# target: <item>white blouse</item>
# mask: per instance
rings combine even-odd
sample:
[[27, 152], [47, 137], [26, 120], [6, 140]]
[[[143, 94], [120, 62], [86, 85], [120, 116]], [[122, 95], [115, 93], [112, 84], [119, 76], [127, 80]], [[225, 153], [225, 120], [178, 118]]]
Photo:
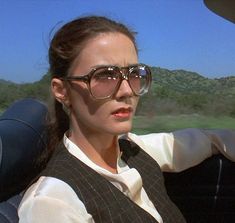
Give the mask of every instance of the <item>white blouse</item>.
[[[41, 176], [38, 181], [29, 188], [25, 194], [18, 211], [20, 223], [48, 223], [52, 222], [63, 223], [89, 223], [94, 222], [93, 218], [87, 211], [84, 205], [70, 186], [66, 183], [58, 179], [51, 177], [47, 177]], [[139, 136], [130, 133], [121, 137], [134, 141], [137, 144], [158, 162], [162, 170], [167, 171], [172, 171], [177, 172], [196, 165], [217, 152], [211, 148], [212, 139], [209, 135], [197, 129], [180, 130], [174, 133], [158, 133]], [[161, 217], [146, 193], [143, 187], [141, 177], [137, 170], [133, 168], [129, 168], [121, 159], [119, 154], [117, 162], [117, 174], [114, 174], [102, 168], [94, 163], [83, 153], [81, 149], [77, 146], [64, 135], [64, 142], [65, 146], [71, 154], [99, 173], [108, 180], [134, 202], [154, 217], [159, 223], [163, 222]]]

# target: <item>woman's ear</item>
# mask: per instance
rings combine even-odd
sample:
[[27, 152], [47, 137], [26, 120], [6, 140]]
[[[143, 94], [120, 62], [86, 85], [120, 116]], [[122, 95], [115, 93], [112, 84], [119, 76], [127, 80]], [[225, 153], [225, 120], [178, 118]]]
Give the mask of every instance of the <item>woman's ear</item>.
[[62, 104], [66, 106], [67, 107], [69, 107], [70, 103], [67, 90], [66, 85], [64, 81], [58, 78], [53, 78], [51, 81], [51, 91], [54, 96], [58, 102], [59, 101]]

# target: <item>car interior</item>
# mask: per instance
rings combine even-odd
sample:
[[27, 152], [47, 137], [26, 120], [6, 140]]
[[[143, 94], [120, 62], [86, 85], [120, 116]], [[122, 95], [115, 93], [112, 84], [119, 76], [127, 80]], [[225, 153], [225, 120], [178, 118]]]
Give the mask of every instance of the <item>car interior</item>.
[[[46, 120], [48, 112], [47, 107], [44, 103], [35, 99], [27, 98], [14, 102], [0, 117], [0, 223], [18, 223], [17, 209], [22, 198], [24, 192], [27, 188], [34, 180], [40, 172], [42, 168], [37, 161], [46, 149]], [[170, 197], [179, 208], [189, 223], [198, 222], [235, 222], [235, 164], [221, 154], [217, 154], [207, 159], [198, 165], [179, 173], [164, 173], [166, 188]], [[231, 22], [235, 23], [235, 1], [229, 0], [203, 0], [207, 8]]]
[[[35, 99], [26, 98], [13, 103], [3, 114], [0, 118], [0, 223], [18, 223], [17, 209], [25, 191], [29, 185], [33, 182], [42, 169], [38, 161], [46, 149], [47, 136], [46, 127], [46, 121], [48, 112], [47, 107], [44, 103]], [[235, 202], [235, 174], [235, 164], [221, 154], [216, 154], [198, 165], [178, 173], [164, 173], [166, 187], [169, 195], [182, 212], [188, 222], [230, 222], [235, 219], [235, 214], [234, 210]]]

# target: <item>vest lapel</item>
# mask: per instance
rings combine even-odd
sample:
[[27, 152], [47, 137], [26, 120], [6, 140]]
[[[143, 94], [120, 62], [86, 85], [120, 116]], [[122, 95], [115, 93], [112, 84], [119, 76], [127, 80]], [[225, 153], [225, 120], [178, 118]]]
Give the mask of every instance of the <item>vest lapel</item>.
[[164, 178], [162, 173], [160, 167], [156, 161], [145, 152], [136, 144], [134, 142], [123, 139], [119, 140], [120, 147], [123, 153], [122, 159], [127, 163], [130, 168], [136, 168], [140, 174], [142, 178], [143, 183], [143, 187], [147, 193], [150, 199], [151, 200], [163, 219], [163, 222], [181, 223], [185, 221], [180, 211], [170, 199], [167, 193], [164, 182]]

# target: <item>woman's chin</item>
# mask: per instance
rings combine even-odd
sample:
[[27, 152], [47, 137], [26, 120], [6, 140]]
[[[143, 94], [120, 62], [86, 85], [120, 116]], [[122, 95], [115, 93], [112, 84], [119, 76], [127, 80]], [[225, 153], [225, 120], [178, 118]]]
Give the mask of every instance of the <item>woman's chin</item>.
[[129, 125], [116, 126], [111, 130], [116, 133], [114, 134], [117, 135], [125, 134], [131, 131], [132, 127], [132, 124], [127, 124]]

